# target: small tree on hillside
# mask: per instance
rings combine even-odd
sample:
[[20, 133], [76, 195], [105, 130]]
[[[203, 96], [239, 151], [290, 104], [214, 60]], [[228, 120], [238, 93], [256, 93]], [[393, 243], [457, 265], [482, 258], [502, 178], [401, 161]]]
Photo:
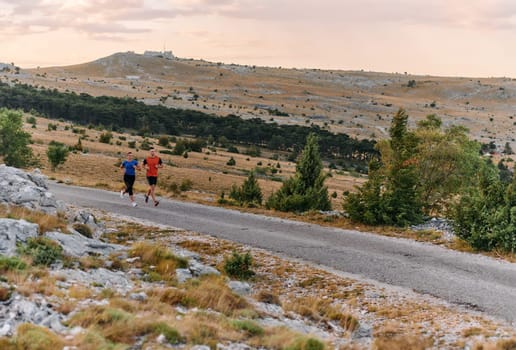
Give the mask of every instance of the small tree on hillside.
[[383, 224], [403, 226], [421, 221], [422, 217], [422, 206], [418, 191], [417, 182], [418, 182], [415, 153], [418, 140], [413, 133], [408, 131], [407, 125], [408, 115], [401, 108], [394, 117], [391, 124], [390, 133], [391, 139], [379, 142], [377, 146], [381, 155], [381, 160], [371, 160], [369, 167], [369, 179], [357, 192], [348, 195], [343, 206], [350, 216], [352, 220], [374, 225]]
[[318, 140], [317, 136], [313, 132], [307, 137], [307, 141], [300, 160], [296, 167], [296, 174], [292, 177], [283, 182], [283, 186], [276, 192], [271, 195], [267, 202], [267, 207], [283, 211], [331, 210], [331, 204], [327, 188], [324, 184], [327, 174], [324, 173], [319, 151]]
[[245, 204], [250, 205], [261, 205], [263, 197], [261, 189], [259, 185], [255, 176], [254, 172], [251, 172], [248, 177], [244, 182], [240, 188], [233, 186], [229, 195], [231, 198], [235, 200], [241, 205]]
[[0, 156], [3, 156], [5, 164], [9, 166], [20, 167], [25, 167], [29, 166], [35, 162], [32, 150], [29, 146], [31, 142], [31, 137], [29, 133], [23, 131], [23, 121], [21, 112], [2, 108], [0, 108]]
[[52, 171], [55, 171], [57, 167], [65, 162], [69, 153], [69, 147], [62, 143], [54, 141], [50, 141], [47, 151], [47, 156], [51, 166]]
[[99, 137], [99, 142], [108, 144], [110, 143], [113, 136], [113, 134], [109, 131], [108, 131], [101, 133], [101, 135]]
[[159, 137], [158, 142], [159, 145], [165, 147], [169, 147], [169, 144], [170, 140], [168, 136], [164, 135], [163, 135]]

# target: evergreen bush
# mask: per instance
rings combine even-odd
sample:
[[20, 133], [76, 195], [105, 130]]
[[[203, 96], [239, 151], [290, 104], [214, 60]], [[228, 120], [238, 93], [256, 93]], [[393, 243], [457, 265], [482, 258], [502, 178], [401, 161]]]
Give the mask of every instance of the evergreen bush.
[[244, 254], [240, 254], [234, 250], [231, 256], [226, 258], [224, 262], [224, 270], [227, 274], [229, 276], [233, 278], [237, 278], [242, 280], [246, 280], [250, 278], [255, 275], [255, 272], [251, 269], [253, 264], [253, 260], [249, 251]]

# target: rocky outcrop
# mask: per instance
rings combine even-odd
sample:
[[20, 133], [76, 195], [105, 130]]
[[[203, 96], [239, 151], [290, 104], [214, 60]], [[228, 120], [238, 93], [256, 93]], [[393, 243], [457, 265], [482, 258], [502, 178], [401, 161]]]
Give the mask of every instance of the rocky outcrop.
[[107, 257], [111, 252], [125, 250], [125, 247], [119, 245], [104, 243], [96, 239], [89, 238], [82, 235], [77, 232], [72, 230], [72, 234], [67, 234], [55, 231], [46, 233], [45, 236], [59, 243], [62, 247], [65, 254], [70, 256], [79, 258], [85, 256], [91, 255], [92, 256], [103, 256]]
[[41, 296], [33, 296], [32, 300], [24, 297], [15, 292], [9, 300], [0, 303], [0, 337], [13, 335], [18, 325], [24, 323], [29, 323], [49, 328], [55, 332], [62, 332], [67, 328], [60, 323], [65, 317], [53, 310], [50, 303], [46, 299]]
[[55, 197], [48, 189], [46, 182], [46, 177], [37, 169], [30, 173], [27, 173], [19, 169], [0, 164], [0, 203], [21, 206], [29, 209], [41, 211], [50, 214], [54, 214], [65, 211], [65, 204], [61, 201], [57, 201]]
[[17, 243], [25, 243], [29, 238], [38, 236], [38, 225], [36, 224], [30, 223], [24, 220], [0, 219], [0, 255], [11, 256], [17, 255], [16, 254]]

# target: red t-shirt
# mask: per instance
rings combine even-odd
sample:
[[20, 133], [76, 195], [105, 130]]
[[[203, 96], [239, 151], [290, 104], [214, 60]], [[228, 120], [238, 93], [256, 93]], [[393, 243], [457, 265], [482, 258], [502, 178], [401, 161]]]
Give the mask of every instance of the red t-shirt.
[[158, 173], [158, 168], [157, 166], [162, 164], [162, 161], [160, 157], [156, 156], [152, 157], [148, 157], [144, 159], [144, 165], [147, 165], [148, 167], [146, 174], [147, 177], [157, 177]]

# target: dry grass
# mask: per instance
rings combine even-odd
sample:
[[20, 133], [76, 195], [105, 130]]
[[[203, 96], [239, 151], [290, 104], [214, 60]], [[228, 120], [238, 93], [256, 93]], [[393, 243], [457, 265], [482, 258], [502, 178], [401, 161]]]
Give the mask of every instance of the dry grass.
[[54, 277], [48, 275], [48, 271], [45, 269], [36, 269], [34, 268], [30, 270], [30, 275], [27, 274], [23, 276], [20, 276], [17, 286], [17, 291], [21, 294], [27, 297], [31, 296], [35, 293], [39, 293], [46, 296], [55, 296], [61, 298], [65, 297], [63, 291], [57, 287], [56, 283], [57, 279]]
[[495, 343], [482, 343], [484, 344], [477, 343], [473, 348], [473, 350], [515, 350], [516, 348], [516, 338], [513, 338], [509, 339], [505, 339], [499, 340]]
[[116, 230], [109, 232], [105, 233], [102, 237], [113, 243], [123, 244], [128, 241], [137, 241], [143, 239], [155, 239], [159, 237], [156, 234], [162, 231], [164, 231], [154, 227], [145, 226], [137, 223], [125, 223], [119, 226], [118, 226]]
[[175, 270], [180, 267], [183, 268], [187, 266], [187, 261], [183, 258], [175, 256], [170, 250], [163, 246], [158, 242], [153, 243], [147, 242], [137, 242], [131, 248], [128, 254], [132, 257], [139, 257], [142, 265], [150, 275], [154, 273], [154, 277], [169, 281], [175, 277]]
[[266, 290], [261, 290], [254, 296], [257, 301], [269, 304], [273, 304], [281, 306], [281, 302], [278, 295], [274, 292], [273, 292]]
[[393, 322], [390, 322], [385, 324], [382, 328], [376, 330], [373, 335], [375, 339], [373, 343], [372, 349], [377, 350], [389, 350], [393, 349], [416, 350], [423, 350], [432, 346], [434, 342], [431, 338], [422, 336], [421, 334], [409, 334], [400, 325]]
[[230, 327], [228, 320], [223, 316], [211, 313], [203, 312], [199, 312], [186, 315], [177, 326], [180, 333], [184, 335], [189, 343], [194, 344], [203, 344], [212, 347], [216, 347], [216, 344], [225, 341], [240, 341], [245, 338], [242, 334]]
[[104, 260], [102, 258], [95, 256], [84, 256], [86, 257], [82, 257], [79, 259], [79, 263], [82, 269], [86, 270], [91, 269], [95, 269], [103, 267], [105, 264]]
[[157, 290], [153, 290], [150, 296], [156, 296], [159, 302], [171, 305], [175, 305], [179, 304], [186, 305], [188, 302], [187, 295], [185, 291], [178, 288], [174, 288], [170, 287], [172, 288], [168, 288]]
[[55, 311], [56, 311], [62, 314], [67, 315], [71, 313], [72, 311], [76, 310], [77, 305], [77, 301], [74, 301], [67, 299], [65, 300], [64, 300], [58, 305], [54, 307]]
[[135, 341], [136, 336], [144, 334], [148, 330], [149, 322], [139, 319], [137, 322], [134, 315], [122, 309], [113, 307], [114, 306], [93, 306], [79, 312], [72, 317], [69, 321], [70, 326], [80, 326], [87, 329], [91, 327], [96, 330], [105, 338], [113, 342], [118, 343], [130, 344]]
[[80, 285], [72, 285], [68, 290], [68, 296], [73, 299], [81, 300], [85, 299], [89, 299], [93, 297], [93, 293], [91, 289], [87, 287]]
[[380, 337], [375, 339], [373, 344], [372, 349], [377, 350], [390, 350], [394, 349], [413, 350], [423, 350], [427, 349], [433, 345], [432, 339], [425, 338], [417, 335], [397, 335], [399, 336], [387, 337]]
[[59, 214], [57, 215], [52, 215], [46, 214], [42, 212], [31, 210], [23, 207], [11, 206], [0, 205], [0, 217], [2, 217], [20, 220], [22, 219], [35, 224], [39, 225], [39, 233], [42, 234], [49, 231], [58, 230], [63, 232], [67, 232], [67, 223], [65, 218]]
[[17, 330], [17, 334], [16, 341], [17, 349], [51, 350], [62, 349], [65, 344], [63, 340], [58, 336], [50, 331], [46, 328], [30, 324], [25, 323], [18, 326]]
[[304, 297], [292, 300], [288, 302], [284, 303], [285, 310], [294, 312], [304, 317], [306, 317], [316, 322], [326, 321], [324, 322], [333, 321], [338, 321], [342, 328], [348, 331], [353, 331], [358, 327], [359, 323], [357, 319], [353, 316], [342, 312], [339, 307], [333, 305], [330, 299], [324, 299], [316, 297]]
[[234, 250], [234, 244], [228, 242], [224, 242], [220, 244], [215, 244], [203, 241], [192, 239], [187, 239], [189, 240], [184, 240], [177, 243], [180, 246], [185, 249], [202, 254], [216, 256], [228, 251]]
[[4, 337], [0, 338], [0, 349], [5, 350], [18, 350], [14, 340], [9, 338], [5, 338]]
[[101, 349], [118, 350], [127, 350], [127, 344], [114, 344], [103, 336], [99, 331], [95, 329], [91, 329], [83, 335], [81, 335], [75, 345], [82, 350], [97, 350]]
[[186, 287], [189, 299], [192, 306], [196, 306], [205, 309], [212, 309], [229, 316], [233, 315], [236, 311], [248, 308], [249, 306], [245, 299], [233, 293], [226, 284], [222, 276], [207, 276], [201, 279], [189, 281]]
[[0, 286], [0, 302], [2, 302], [8, 300], [11, 296], [12, 292], [11, 288]]

